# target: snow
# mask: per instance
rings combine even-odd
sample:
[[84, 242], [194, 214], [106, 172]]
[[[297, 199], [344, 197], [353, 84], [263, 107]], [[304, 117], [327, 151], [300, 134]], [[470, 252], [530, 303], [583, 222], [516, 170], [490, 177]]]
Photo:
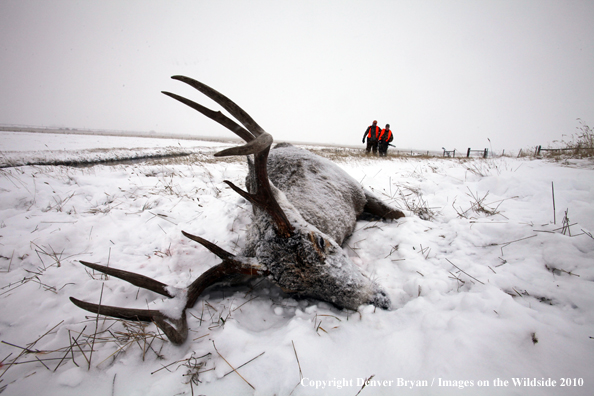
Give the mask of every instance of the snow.
[[[558, 162], [512, 158], [478, 159], [354, 158], [337, 164], [385, 201], [402, 209], [408, 217], [392, 222], [361, 221], [343, 246], [353, 261], [388, 293], [394, 309], [387, 311], [364, 305], [357, 311], [341, 311], [321, 302], [293, 300], [265, 282], [209, 290], [188, 313], [189, 340], [179, 347], [158, 338], [156, 327], [99, 318], [72, 305], [69, 296], [91, 302], [135, 308], [175, 309], [175, 302], [113, 278], [86, 270], [77, 260], [94, 262], [140, 273], [181, 289], [220, 260], [208, 250], [181, 235], [182, 230], [198, 235], [235, 254], [244, 248], [252, 207], [223, 183], [225, 179], [242, 186], [248, 169], [243, 159], [214, 160], [209, 155], [226, 145], [219, 143], [151, 139], [40, 134], [1, 134], [2, 154], [19, 163], [46, 158], [97, 160], [88, 153], [104, 151], [103, 159], [121, 156], [111, 148], [126, 149], [126, 157], [185, 144], [191, 155], [168, 162], [139, 162], [79, 167], [41, 165], [0, 168], [0, 391], [3, 395], [176, 395], [180, 394], [293, 395], [403, 395], [591, 395], [594, 388], [594, 243], [594, 164], [586, 160]], [[562, 229], [566, 210], [570, 228]], [[553, 214], [553, 187], [556, 210]]]
[[61, 165], [73, 162], [93, 162], [152, 157], [161, 157], [186, 154], [187, 155], [204, 151], [206, 145], [219, 149], [229, 147], [228, 143], [207, 142], [182, 139], [166, 139], [143, 137], [97, 135], [89, 134], [65, 134], [30, 132], [0, 132], [2, 145], [0, 147], [0, 167], [24, 165]]

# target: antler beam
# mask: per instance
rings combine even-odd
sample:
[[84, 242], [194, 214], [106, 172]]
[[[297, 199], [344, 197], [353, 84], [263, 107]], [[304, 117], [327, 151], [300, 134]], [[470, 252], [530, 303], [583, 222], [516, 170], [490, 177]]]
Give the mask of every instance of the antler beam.
[[200, 237], [182, 231], [183, 235], [201, 244], [224, 261], [223, 262], [207, 270], [188, 286], [185, 291], [181, 290], [174, 294], [175, 288], [140, 274], [82, 261], [80, 263], [95, 270], [118, 278], [137, 286], [157, 293], [169, 298], [176, 298], [176, 296], [185, 296], [185, 302], [181, 317], [175, 318], [168, 316], [157, 310], [127, 308], [102, 305], [82, 301], [72, 297], [69, 298], [76, 306], [93, 313], [129, 320], [149, 322], [154, 322], [174, 344], [180, 344], [186, 341], [187, 335], [187, 324], [185, 310], [193, 307], [200, 296], [207, 288], [226, 279], [231, 276], [241, 275], [258, 276], [264, 276], [268, 275], [267, 269], [246, 259], [240, 259], [214, 244]]
[[224, 150], [215, 154], [215, 156], [247, 155], [254, 154], [254, 158], [256, 182], [256, 193], [249, 193], [242, 190], [229, 181], [225, 181], [231, 188], [251, 203], [266, 211], [273, 219], [279, 233], [284, 237], [290, 236], [293, 232], [293, 228], [277, 201], [271, 188], [267, 172], [267, 164], [268, 154], [273, 141], [272, 136], [264, 131], [246, 112], [226, 96], [198, 81], [184, 76], [175, 76], [171, 78], [184, 82], [198, 90], [220, 105], [245, 126], [246, 130], [220, 112], [216, 112], [181, 96], [165, 91], [161, 92], [196, 110], [227, 128], [245, 141], [245, 145]]

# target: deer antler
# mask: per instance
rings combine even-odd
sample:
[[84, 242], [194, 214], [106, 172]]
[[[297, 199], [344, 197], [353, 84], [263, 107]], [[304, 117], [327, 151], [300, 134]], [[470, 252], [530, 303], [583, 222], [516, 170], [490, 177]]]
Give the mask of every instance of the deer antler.
[[[265, 276], [268, 272], [266, 268], [245, 257], [239, 258], [204, 239], [182, 231], [183, 235], [201, 244], [222, 259], [221, 263], [209, 269], [201, 275], [184, 290], [178, 290], [160, 282], [139, 274], [82, 261], [83, 265], [106, 274], [119, 278], [139, 287], [155, 292], [169, 298], [176, 298], [180, 295], [185, 295], [185, 302], [181, 317], [173, 318], [157, 310], [127, 308], [99, 305], [82, 301], [72, 297], [70, 299], [76, 306], [94, 313], [130, 320], [154, 322], [174, 344], [181, 344], [186, 340], [188, 331], [185, 310], [192, 307], [206, 288], [227, 278], [239, 274]], [[180, 76], [171, 77], [187, 83], [218, 103], [246, 127], [245, 129], [221, 113], [213, 111], [199, 104], [175, 94], [167, 92], [163, 93], [191, 107], [224, 126], [246, 141], [245, 145], [224, 150], [215, 154], [215, 156], [247, 155], [254, 154], [256, 185], [256, 193], [247, 193], [229, 181], [225, 181], [232, 189], [250, 202], [266, 211], [272, 218], [280, 234], [286, 237], [290, 236], [294, 229], [276, 200], [269, 181], [266, 168], [268, 155], [273, 138], [267, 133], [242, 109], [228, 98], [211, 88], [191, 78]]]
[[125, 308], [101, 305], [86, 302], [70, 297], [71, 301], [79, 307], [93, 313], [129, 320], [150, 322], [154, 322], [174, 344], [181, 344], [186, 341], [188, 331], [185, 310], [192, 307], [205, 289], [231, 276], [239, 275], [266, 276], [268, 272], [265, 267], [252, 263], [248, 258], [239, 258], [204, 239], [182, 231], [183, 235], [201, 244], [224, 261], [204, 272], [184, 290], [174, 288], [148, 277], [131, 272], [82, 261], [80, 263], [95, 270], [124, 280], [134, 285], [157, 293], [169, 298], [175, 298], [179, 296], [185, 296], [185, 302], [181, 317], [173, 318], [157, 310]]
[[215, 156], [247, 155], [254, 154], [256, 192], [251, 194], [242, 190], [229, 181], [225, 181], [231, 188], [251, 203], [266, 211], [272, 218], [281, 236], [288, 237], [292, 235], [294, 229], [276, 200], [270, 184], [267, 172], [267, 163], [268, 155], [273, 139], [271, 135], [267, 133], [240, 107], [224, 95], [200, 82], [185, 76], [173, 76], [172, 78], [186, 83], [195, 88], [219, 104], [245, 126], [246, 130], [220, 112], [216, 112], [201, 105], [178, 95], [163, 91], [163, 93], [191, 107], [224, 126], [247, 142], [245, 145], [224, 150], [215, 154]]
[[184, 82], [193, 87], [220, 105], [239, 121], [256, 137], [262, 134], [266, 133], [246, 112], [230, 99], [212, 88], [194, 79], [183, 76], [177, 75], [170, 78]]

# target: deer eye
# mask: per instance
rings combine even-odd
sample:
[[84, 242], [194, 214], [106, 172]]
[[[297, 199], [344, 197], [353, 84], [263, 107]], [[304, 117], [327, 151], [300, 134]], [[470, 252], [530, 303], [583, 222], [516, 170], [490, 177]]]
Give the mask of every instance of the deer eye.
[[324, 241], [323, 237], [319, 237], [318, 240], [318, 246], [323, 250], [325, 250], [325, 239]]

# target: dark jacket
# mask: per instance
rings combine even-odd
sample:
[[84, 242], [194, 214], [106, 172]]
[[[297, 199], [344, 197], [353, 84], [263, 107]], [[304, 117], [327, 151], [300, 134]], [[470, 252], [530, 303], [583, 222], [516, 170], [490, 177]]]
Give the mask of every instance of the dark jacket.
[[374, 126], [372, 125], [367, 128], [363, 136], [363, 140], [365, 140], [366, 136], [368, 139], [377, 140], [380, 132], [380, 127], [376, 126], [375, 127], [375, 133], [373, 130]]

